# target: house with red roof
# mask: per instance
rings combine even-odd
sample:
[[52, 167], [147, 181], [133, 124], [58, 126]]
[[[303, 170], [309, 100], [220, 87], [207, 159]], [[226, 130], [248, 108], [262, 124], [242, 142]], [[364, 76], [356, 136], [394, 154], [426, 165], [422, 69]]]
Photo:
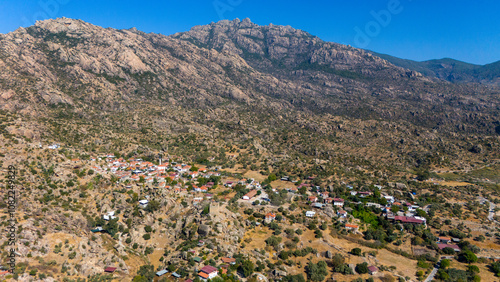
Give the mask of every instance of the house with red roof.
[[249, 200], [254, 197], [257, 193], [257, 190], [252, 190], [250, 191], [242, 197], [244, 201], [245, 200]]
[[379, 269], [375, 266], [369, 266], [368, 268], [369, 274], [374, 275], [378, 273]]
[[223, 263], [234, 265], [236, 263], [236, 259], [234, 258], [223, 257], [222, 259]]
[[270, 212], [266, 214], [265, 217], [265, 222], [268, 223], [269, 223], [275, 220], [276, 216], [276, 214], [271, 212]]
[[334, 206], [341, 207], [345, 206], [344, 205], [344, 199], [338, 198], [334, 198], [333, 200]]
[[353, 232], [357, 232], [359, 228], [359, 226], [358, 225], [350, 224], [345, 224], [345, 228], [348, 230], [352, 230]]
[[199, 277], [205, 281], [209, 279], [212, 279], [218, 276], [218, 269], [212, 266], [208, 265], [202, 268], [198, 274]]
[[308, 201], [313, 202], [313, 203], [318, 201], [318, 198], [315, 196], [309, 196], [308, 199]]

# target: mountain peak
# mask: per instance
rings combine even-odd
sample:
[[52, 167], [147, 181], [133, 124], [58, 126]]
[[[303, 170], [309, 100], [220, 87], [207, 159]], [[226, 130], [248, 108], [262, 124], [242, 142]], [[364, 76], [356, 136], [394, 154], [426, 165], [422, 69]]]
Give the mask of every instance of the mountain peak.
[[43, 20], [41, 21], [36, 21], [35, 26], [49, 31], [54, 33], [65, 32], [69, 32], [86, 31], [97, 28], [97, 26], [91, 24], [84, 21], [78, 19], [74, 19], [63, 17], [60, 18]]

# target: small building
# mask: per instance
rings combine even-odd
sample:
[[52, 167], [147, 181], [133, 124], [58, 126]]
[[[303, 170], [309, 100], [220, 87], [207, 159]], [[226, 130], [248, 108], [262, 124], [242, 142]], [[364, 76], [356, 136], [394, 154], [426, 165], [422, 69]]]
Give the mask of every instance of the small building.
[[160, 277], [161, 276], [169, 272], [168, 271], [168, 270], [165, 269], [157, 272], [156, 271], [156, 275]]
[[447, 244], [451, 242], [451, 238], [449, 237], [438, 237], [438, 241], [444, 244]]
[[379, 269], [375, 266], [369, 266], [368, 269], [370, 275], [374, 275], [378, 273]]
[[337, 213], [338, 217], [345, 218], [347, 217], [347, 212], [344, 210], [339, 210]]
[[333, 200], [334, 206], [341, 207], [345, 206], [344, 205], [344, 199], [338, 198], [334, 198]]
[[315, 208], [323, 209], [325, 205], [320, 203], [312, 203], [311, 206]]
[[104, 271], [108, 273], [114, 273], [117, 268], [115, 267], [106, 267]]
[[175, 272], [174, 273], [173, 271], [172, 276], [176, 278], [181, 278], [181, 275]]
[[146, 208], [148, 204], [148, 200], [144, 199], [145, 200], [140, 200], [139, 202], [139, 206], [142, 208]]
[[388, 201], [386, 202], [393, 203], [394, 203], [395, 200], [393, 196], [389, 196], [387, 195], [383, 197]]
[[329, 197], [325, 198], [324, 199], [324, 203], [327, 204], [331, 204], [333, 201], [333, 199]]
[[456, 252], [460, 252], [461, 250], [461, 249], [458, 245], [452, 244], [441, 244], [439, 243], [437, 244], [440, 250], [442, 250], [447, 247], [452, 249]]
[[306, 211], [306, 217], [314, 217], [316, 212], [312, 211]]
[[201, 279], [206, 280], [215, 278], [218, 274], [218, 270], [215, 267], [208, 265], [202, 268], [198, 274]]
[[357, 193], [359, 196], [364, 198], [365, 197], [369, 196], [373, 193], [364, 191], [363, 192], [359, 192]]
[[419, 224], [425, 224], [425, 220], [424, 220], [420, 218], [411, 217], [401, 216], [394, 216], [394, 221], [398, 221], [402, 223]]
[[257, 195], [257, 190], [252, 190], [250, 191], [241, 198], [244, 200], [249, 200], [254, 197], [255, 197], [256, 193]]
[[273, 275], [278, 276], [287, 276], [287, 272], [279, 270], [275, 270], [277, 269], [273, 270]]
[[97, 232], [101, 232], [105, 230], [100, 226], [99, 226], [97, 227], [96, 228], [91, 230], [91, 232], [96, 233]]
[[359, 228], [359, 226], [354, 224], [345, 224], [345, 228], [348, 230], [350, 230], [354, 232], [357, 232]]
[[315, 196], [309, 196], [308, 199], [308, 201], [313, 202], [313, 203], [318, 201], [318, 198]]
[[114, 211], [110, 211], [112, 212], [109, 212], [105, 215], [103, 215], [103, 219], [107, 221], [115, 219], [116, 217], [114, 216], [115, 212]]
[[202, 260], [202, 258], [200, 257], [194, 257], [193, 259], [196, 263], [200, 263]]
[[222, 259], [223, 263], [225, 263], [233, 265], [236, 263], [236, 259], [235, 258], [223, 257]]
[[275, 220], [276, 218], [276, 214], [275, 214], [271, 212], [270, 212], [266, 214], [265, 217], [265, 222], [268, 223], [269, 223]]

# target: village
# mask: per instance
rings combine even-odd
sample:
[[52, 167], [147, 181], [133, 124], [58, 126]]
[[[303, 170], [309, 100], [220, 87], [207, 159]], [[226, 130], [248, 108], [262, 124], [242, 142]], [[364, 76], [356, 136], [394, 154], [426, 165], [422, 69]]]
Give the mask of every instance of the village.
[[[89, 155], [76, 153], [70, 148], [55, 144], [47, 146], [31, 146], [37, 160], [52, 160], [46, 163], [29, 162], [27, 168], [32, 174], [28, 179], [34, 183], [44, 180], [48, 185], [32, 186], [33, 200], [41, 204], [24, 223], [19, 254], [23, 266], [35, 253], [40, 263], [30, 264], [31, 270], [44, 268], [47, 260], [64, 264], [60, 271], [50, 270], [55, 277], [89, 277], [143, 281], [302, 281], [306, 279], [316, 281], [430, 281], [451, 275], [473, 279], [477, 274], [476, 267], [491, 280], [494, 276], [489, 269], [500, 265], [500, 251], [495, 242], [497, 235], [495, 199], [488, 194], [466, 196], [462, 202], [451, 196], [451, 191], [432, 180], [423, 183], [419, 181], [366, 183], [359, 181], [319, 182], [314, 175], [300, 177], [250, 171], [243, 173], [216, 165], [198, 164], [175, 156], [164, 158], [157, 154], [125, 156], [115, 153]], [[40, 240], [31, 245], [31, 234], [36, 234]], [[94, 267], [81, 268], [83, 262]], [[64, 221], [56, 216], [64, 212]], [[49, 227], [40, 231], [37, 226]], [[49, 210], [51, 217], [43, 217]], [[72, 223], [79, 218], [80, 225]]]
[[[281, 216], [277, 216], [275, 208], [270, 206], [270, 194], [280, 195], [280, 190], [273, 188], [269, 189], [253, 179], [238, 179], [233, 176], [221, 173], [220, 168], [208, 168], [168, 161], [164, 162], [160, 159], [158, 164], [140, 159], [132, 159], [116, 158], [112, 153], [98, 157], [90, 157], [90, 168], [97, 173], [111, 177], [116, 180], [116, 184], [127, 189], [139, 188], [143, 191], [148, 191], [137, 203], [139, 207], [143, 209], [147, 208], [149, 201], [158, 197], [167, 197], [174, 194], [182, 196], [185, 201], [194, 206], [219, 201], [214, 199], [213, 189], [219, 188], [230, 191], [237, 186], [248, 192], [244, 193], [237, 201], [242, 207], [253, 208], [264, 206], [267, 211], [263, 219], [252, 222], [254, 226], [271, 223], [277, 221], [287, 221]], [[297, 199], [311, 208], [304, 211], [305, 217], [327, 219], [333, 217], [343, 224], [343, 228], [348, 232], [361, 235], [369, 227], [360, 220], [352, 215], [353, 210], [352, 206], [363, 206], [369, 209], [378, 209], [389, 222], [400, 225], [403, 232], [403, 225], [420, 225], [426, 228], [426, 213], [430, 206], [420, 207], [415, 201], [407, 200], [415, 197], [410, 192], [404, 199], [400, 199], [392, 193], [388, 193], [393, 189], [379, 185], [373, 185], [362, 190], [356, 190], [351, 184], [345, 184], [349, 197], [342, 198], [322, 188], [303, 181], [292, 181], [287, 177], [282, 177], [280, 181], [288, 183], [282, 190], [286, 190], [288, 197]], [[220, 273], [225, 274], [229, 265], [235, 263], [235, 259], [230, 257], [223, 257], [220, 270], [210, 265], [200, 266], [198, 278], [204, 281], [215, 278]], [[462, 249], [457, 245], [461, 239], [442, 236], [436, 236], [436, 242], [439, 250], [451, 249], [458, 254]], [[114, 210], [102, 215], [103, 219], [107, 221], [115, 219]], [[378, 266], [368, 265], [368, 273], [373, 275], [379, 272]], [[169, 269], [163, 269], [156, 272], [157, 277], [161, 277], [169, 273]], [[112, 273], [117, 269], [109, 266], [104, 272]], [[99, 232], [104, 231], [100, 225], [92, 232]], [[201, 262], [201, 257], [192, 257], [195, 262]], [[172, 276], [178, 278], [182, 277], [177, 273], [173, 271]], [[198, 246], [203, 246], [204, 242], [200, 240]], [[351, 201], [354, 197], [359, 201]], [[223, 199], [230, 200], [230, 196]], [[75, 164], [80, 161], [75, 159]], [[374, 193], [379, 196], [374, 198]], [[187, 278], [187, 282], [193, 281]], [[354, 272], [356, 267], [352, 266]]]

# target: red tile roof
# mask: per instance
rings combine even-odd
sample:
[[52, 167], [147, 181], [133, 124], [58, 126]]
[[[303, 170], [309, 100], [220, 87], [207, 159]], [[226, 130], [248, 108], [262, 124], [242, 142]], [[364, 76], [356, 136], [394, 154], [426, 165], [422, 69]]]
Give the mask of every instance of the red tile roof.
[[217, 272], [217, 268], [216, 268], [212, 266], [209, 265], [205, 266], [199, 271], [209, 274], [213, 272]]
[[224, 257], [223, 259], [222, 257], [222, 261], [225, 263], [231, 263], [236, 261], [235, 258], [228, 258]]
[[403, 223], [414, 223], [421, 224], [425, 222], [422, 220], [411, 217], [401, 216], [395, 216], [393, 220], [400, 221]]
[[103, 271], [112, 273], [118, 268], [115, 267], [108, 267]]

